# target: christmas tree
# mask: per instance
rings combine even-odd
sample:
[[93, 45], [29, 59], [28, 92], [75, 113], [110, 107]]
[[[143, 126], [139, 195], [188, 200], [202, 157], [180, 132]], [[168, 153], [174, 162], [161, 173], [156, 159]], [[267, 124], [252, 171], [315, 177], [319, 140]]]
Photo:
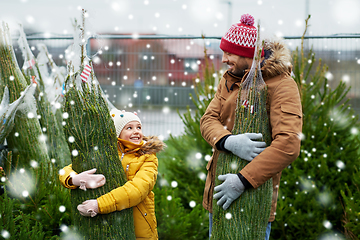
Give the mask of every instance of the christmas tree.
[[[117, 138], [114, 124], [111, 118], [107, 103], [103, 97], [101, 89], [96, 79], [91, 66], [91, 62], [86, 63], [87, 59], [85, 49], [85, 11], [83, 10], [83, 19], [82, 24], [78, 29], [80, 33], [75, 39], [75, 43], [80, 43], [81, 52], [79, 52], [80, 65], [77, 71], [73, 71], [74, 67], [69, 63], [70, 71], [65, 83], [64, 109], [63, 110], [67, 115], [66, 123], [64, 129], [72, 156], [72, 168], [79, 173], [91, 169], [96, 168], [98, 173], [105, 175], [107, 180], [106, 184], [100, 188], [84, 191], [78, 188], [71, 190], [71, 198], [75, 229], [82, 237], [82, 239], [121, 239], [128, 240], [135, 239], [134, 221], [131, 208], [102, 215], [100, 214], [93, 218], [81, 216], [76, 207], [86, 200], [95, 199], [126, 183], [126, 176], [120, 160], [117, 149]], [[76, 40], [80, 35], [80, 41]], [[88, 74], [83, 73], [88, 70]]]
[[[13, 129], [7, 138], [8, 147], [12, 150], [15, 158], [19, 160], [19, 166], [28, 166], [33, 159], [40, 163], [47, 165], [50, 160], [47, 151], [47, 147], [45, 143], [40, 124], [38, 120], [36, 105], [35, 101], [29, 101], [27, 108], [27, 115], [23, 114], [16, 115], [14, 120], [15, 124]], [[0, 85], [0, 94], [2, 97], [5, 86], [7, 86], [10, 92], [10, 102], [14, 101], [20, 97], [21, 93], [31, 83], [25, 77], [18, 66], [11, 40], [8, 27], [4, 22], [0, 32], [0, 52], [1, 56], [0, 65], [0, 74], [1, 78]]]
[[195, 95], [191, 95], [195, 109], [188, 108], [184, 114], [179, 114], [185, 126], [185, 134], [177, 137], [171, 136], [166, 142], [167, 150], [158, 154], [159, 162], [159, 177], [154, 191], [155, 193], [156, 215], [158, 222], [159, 239], [208, 239], [208, 212], [202, 207], [202, 198], [205, 184], [206, 172], [206, 165], [210, 158], [212, 150], [210, 145], [202, 138], [199, 127], [201, 118], [215, 93], [218, 82], [218, 75], [213, 66], [209, 64], [209, 60], [205, 47], [204, 54], [205, 63], [202, 69], [201, 80], [200, 76], [194, 80], [194, 85]]
[[1, 184], [5, 193], [0, 196], [0, 214], [1, 218], [0, 230], [3, 237], [7, 239], [40, 239], [46, 236], [50, 238], [59, 234], [61, 224], [69, 225], [70, 221], [70, 215], [65, 209], [70, 209], [69, 204], [68, 190], [63, 188], [57, 178], [57, 170], [53, 162], [50, 161], [41, 127], [38, 118], [36, 101], [32, 94], [27, 98], [29, 88], [34, 84], [30, 84], [29, 78], [19, 68], [14, 52], [7, 25], [4, 23], [0, 31], [0, 90], [3, 95], [2, 103], [14, 102], [7, 107], [7, 113], [12, 105], [18, 101], [26, 99], [22, 105], [20, 111], [14, 112], [15, 116], [7, 116], [5, 112], [5, 119], [2, 119], [2, 129], [7, 130], [6, 124], [11, 123], [11, 118], [14, 117], [14, 125], [12, 130], [9, 134], [5, 134], [7, 142], [9, 147], [1, 152], [2, 157], [3, 171], [1, 171]]
[[[343, 210], [341, 197], [341, 191], [344, 191], [347, 183], [350, 192], [356, 191], [356, 186], [351, 184], [354, 175], [359, 167], [359, 150], [360, 144], [357, 130], [359, 126], [358, 119], [349, 105], [346, 96], [349, 89], [343, 81], [334, 89], [330, 89], [326, 75], [328, 70], [326, 65], [323, 65], [320, 58], [315, 70], [313, 68], [316, 61], [314, 52], [310, 49], [306, 56], [303, 45], [306, 29], [305, 29], [300, 50], [296, 50], [293, 54], [293, 67], [294, 78], [300, 90], [303, 110], [303, 129], [300, 155], [282, 174], [275, 222], [273, 223], [270, 238], [275, 239], [317, 239], [323, 237], [332, 237], [332, 239], [340, 239], [341, 233], [345, 231], [343, 224]], [[310, 17], [306, 21], [306, 27], [308, 21]]]
[[[59, 83], [58, 71], [59, 71], [50, 58], [50, 68], [53, 76], [49, 77], [47, 66], [40, 68], [39, 63], [31, 51], [21, 24], [20, 27], [20, 36], [18, 42], [23, 56], [24, 64], [23, 69], [24, 75], [31, 83], [35, 83], [36, 89], [35, 95], [38, 115], [45, 142], [47, 146], [48, 154], [51, 160], [56, 163], [57, 166], [62, 166], [70, 162], [70, 152], [67, 144], [65, 138], [62, 125], [60, 123], [57, 119], [56, 114], [62, 116], [60, 101], [62, 100], [60, 96], [61, 92], [55, 90], [63, 83]], [[47, 49], [43, 49], [45, 55], [49, 60], [49, 55], [45, 53]], [[45, 82], [44, 78], [51, 79]]]
[[345, 190], [341, 190], [341, 196], [343, 197], [344, 209], [344, 216], [343, 221], [345, 229], [344, 233], [347, 238], [352, 239], [360, 239], [360, 226], [359, 222], [360, 216], [360, 179], [359, 168], [357, 168], [354, 173], [352, 180], [352, 185], [356, 189], [352, 192], [347, 184], [345, 184]]
[[[264, 239], [266, 228], [270, 214], [272, 195], [272, 178], [256, 189], [249, 189], [242, 194], [241, 197], [235, 200], [226, 211], [222, 209], [222, 206], [218, 206], [216, 201], [213, 201], [213, 226], [211, 239]], [[240, 85], [235, 118], [234, 127], [232, 131], [233, 135], [254, 132], [263, 134], [263, 140], [270, 146], [271, 138], [269, 127], [269, 121], [266, 109], [267, 87], [262, 77], [260, 65], [262, 48], [260, 48], [260, 34], [258, 34], [254, 59], [250, 70], [246, 78]], [[249, 163], [249, 162], [231, 153], [220, 153], [216, 168], [216, 173], [215, 186], [221, 185], [221, 181], [216, 177], [230, 173], [236, 174]]]

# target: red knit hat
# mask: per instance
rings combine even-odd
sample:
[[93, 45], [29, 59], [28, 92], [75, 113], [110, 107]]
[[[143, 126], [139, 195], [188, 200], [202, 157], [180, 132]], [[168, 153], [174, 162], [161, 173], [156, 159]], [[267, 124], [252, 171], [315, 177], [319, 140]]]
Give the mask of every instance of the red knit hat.
[[[220, 47], [223, 51], [227, 52], [244, 57], [253, 58], [255, 50], [255, 46], [257, 39], [257, 30], [254, 24], [254, 18], [249, 14], [245, 14], [241, 16], [240, 23], [236, 24], [233, 24], [230, 28], [221, 39]], [[264, 52], [263, 50], [261, 56], [264, 56]]]

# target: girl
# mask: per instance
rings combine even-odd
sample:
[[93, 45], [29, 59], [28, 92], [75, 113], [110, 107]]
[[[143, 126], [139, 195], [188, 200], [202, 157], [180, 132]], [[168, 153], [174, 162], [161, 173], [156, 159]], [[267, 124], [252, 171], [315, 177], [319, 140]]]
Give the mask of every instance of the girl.
[[[156, 153], [164, 149], [165, 144], [155, 136], [147, 137], [143, 137], [141, 121], [135, 113], [127, 112], [114, 109], [110, 113], [114, 122], [118, 139], [118, 152], [128, 181], [122, 186], [115, 189], [110, 192], [95, 199], [85, 201], [77, 207], [81, 215], [94, 217], [98, 214], [105, 214], [121, 210], [132, 207], [133, 211], [136, 239], [158, 239], [156, 219], [155, 215], [154, 196], [152, 190], [156, 182], [157, 175], [158, 161]], [[106, 180], [102, 174], [94, 174], [96, 169], [89, 170], [78, 174], [73, 171], [70, 165], [64, 168], [63, 174], [60, 175], [60, 181], [66, 187], [72, 189], [79, 187], [83, 190], [87, 188], [96, 188], [104, 185]]]

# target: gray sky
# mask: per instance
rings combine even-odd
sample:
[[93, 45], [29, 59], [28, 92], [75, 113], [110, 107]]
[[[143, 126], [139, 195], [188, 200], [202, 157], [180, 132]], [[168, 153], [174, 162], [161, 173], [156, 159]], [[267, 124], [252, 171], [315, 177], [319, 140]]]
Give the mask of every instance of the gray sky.
[[[240, 0], [96, 0], [0, 0], [0, 19], [8, 23], [13, 32], [17, 27], [16, 22], [22, 23], [25, 28], [31, 28], [33, 32], [63, 33], [72, 34], [71, 18], [80, 18], [82, 12], [78, 9], [85, 8], [88, 12], [89, 31], [100, 34], [109, 33], [151, 33], [171, 35], [191, 35], [222, 36], [233, 23], [239, 22], [240, 16], [245, 13], [253, 14], [256, 22], [260, 19], [263, 37], [276, 35], [289, 36], [301, 36], [304, 29], [304, 24], [307, 13], [311, 13], [310, 25], [310, 35], [326, 35], [338, 33], [360, 33], [360, 0]], [[231, 1], [231, 9], [228, 8]]]

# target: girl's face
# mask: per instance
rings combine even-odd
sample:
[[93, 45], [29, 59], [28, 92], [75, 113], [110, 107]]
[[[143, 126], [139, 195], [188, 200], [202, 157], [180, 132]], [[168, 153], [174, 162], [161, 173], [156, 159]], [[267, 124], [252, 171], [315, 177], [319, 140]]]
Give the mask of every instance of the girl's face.
[[121, 132], [119, 136], [119, 138], [123, 139], [124, 140], [129, 141], [133, 143], [137, 144], [141, 143], [143, 139], [143, 135], [141, 125], [138, 121], [132, 121], [128, 123], [127, 123]]

